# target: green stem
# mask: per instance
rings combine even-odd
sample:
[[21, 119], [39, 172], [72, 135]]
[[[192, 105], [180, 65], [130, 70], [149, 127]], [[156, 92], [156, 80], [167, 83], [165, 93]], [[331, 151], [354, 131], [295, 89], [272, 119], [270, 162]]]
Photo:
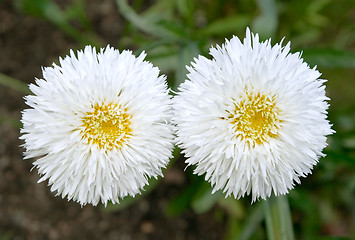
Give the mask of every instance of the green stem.
[[289, 206], [287, 196], [279, 196], [273, 199], [270, 199], [264, 202], [264, 209], [266, 226], [267, 234], [269, 240], [294, 240], [294, 236], [293, 229], [292, 220]]
[[274, 223], [272, 214], [271, 209], [272, 204], [271, 203], [273, 199], [269, 199], [264, 201], [264, 211], [266, 227], [267, 235], [267, 239], [270, 240], [275, 240], [277, 239], [276, 236]]
[[276, 205], [277, 205], [280, 222], [281, 230], [281, 239], [283, 239], [294, 240], [294, 236], [292, 218], [287, 196], [278, 196], [276, 200]]

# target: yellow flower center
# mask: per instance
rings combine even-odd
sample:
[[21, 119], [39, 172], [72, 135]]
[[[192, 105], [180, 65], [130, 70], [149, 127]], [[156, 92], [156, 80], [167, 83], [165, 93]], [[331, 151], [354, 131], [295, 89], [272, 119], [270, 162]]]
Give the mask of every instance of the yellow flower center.
[[85, 115], [82, 119], [82, 130], [83, 139], [86, 139], [88, 144], [91, 143], [96, 144], [100, 149], [104, 149], [111, 150], [114, 148], [120, 148], [125, 141], [132, 135], [131, 122], [131, 115], [127, 113], [127, 109], [119, 105], [112, 103], [107, 104], [103, 103], [99, 104], [93, 105], [91, 111], [85, 113]]
[[233, 99], [234, 110], [228, 111], [229, 115], [227, 119], [234, 125], [233, 128], [235, 130], [236, 136], [244, 140], [246, 140], [250, 147], [254, 147], [257, 144], [261, 144], [268, 141], [271, 138], [276, 138], [278, 134], [277, 130], [279, 129], [281, 120], [279, 118], [279, 110], [276, 105], [275, 96], [269, 96], [259, 92], [255, 93], [247, 92], [239, 101]]

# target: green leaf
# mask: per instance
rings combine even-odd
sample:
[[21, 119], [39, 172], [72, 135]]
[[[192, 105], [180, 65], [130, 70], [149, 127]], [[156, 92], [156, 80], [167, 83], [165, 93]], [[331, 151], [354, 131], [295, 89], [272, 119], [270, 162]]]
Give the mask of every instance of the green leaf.
[[[174, 2], [171, 0], [158, 0], [160, 1], [155, 1], [154, 4], [150, 5], [149, 8], [140, 13], [139, 16], [145, 20], [151, 23], [155, 23], [160, 21], [169, 19], [170, 20], [174, 20], [175, 15]], [[139, 8], [135, 8], [133, 9], [137, 9]], [[132, 3], [133, 4], [136, 2]]]
[[331, 68], [341, 67], [342, 68], [355, 68], [355, 52], [353, 51], [347, 50], [343, 50], [324, 48], [314, 48], [310, 49], [307, 49], [303, 50], [302, 58], [308, 63], [312, 65], [316, 65], [320, 67]]
[[28, 95], [26, 94], [31, 94], [31, 92], [29, 89], [27, 84], [17, 79], [11, 77], [4, 74], [0, 73], [0, 84], [7, 87], [22, 93]]
[[275, 230], [275, 222], [273, 219], [273, 215], [272, 215], [270, 199], [266, 200], [265, 199], [263, 203], [264, 205], [264, 212], [266, 225], [267, 235], [267, 239], [270, 240], [277, 240], [277, 233]]
[[86, 15], [85, 8], [85, 0], [73, 0], [72, 5], [68, 7], [65, 11], [65, 18], [69, 20], [71, 19], [75, 19], [80, 21], [84, 29], [88, 30], [92, 30], [91, 24], [90, 23]]
[[239, 236], [241, 228], [240, 223], [240, 221], [236, 218], [232, 216], [228, 215], [228, 220], [226, 230], [226, 235], [224, 239], [225, 240], [236, 240], [236, 239], [240, 240]]
[[12, 231], [8, 230], [6, 230], [0, 229], [0, 240], [10, 240], [15, 238], [14, 233]]
[[275, 35], [278, 25], [278, 14], [276, 5], [275, 0], [258, 0], [257, 3], [261, 13], [254, 21], [252, 25], [252, 27], [253, 31], [258, 33], [259, 34], [261, 38], [267, 38], [272, 37]]
[[119, 11], [122, 15], [125, 18], [137, 28], [142, 31], [151, 35], [155, 36], [159, 38], [163, 38], [168, 39], [172, 41], [178, 41], [182, 39], [181, 36], [176, 33], [169, 30], [155, 23], [147, 21], [147, 19], [145, 19], [136, 13], [133, 8], [132, 8], [128, 5], [127, 0], [116, 0], [116, 3]]
[[175, 81], [173, 86], [173, 90], [176, 90], [181, 83], [185, 81], [186, 77], [186, 75], [188, 72], [185, 66], [190, 65], [190, 64], [194, 57], [197, 57], [200, 52], [198, 45], [194, 42], [189, 42], [186, 44], [181, 46], [179, 52], [175, 75]]
[[186, 17], [191, 14], [192, 14], [193, 6], [193, 1], [187, 0], [175, 0], [175, 3], [179, 12], [181, 15]]
[[176, 36], [178, 36], [179, 37], [175, 40], [177, 41], [184, 42], [188, 37], [187, 30], [186, 26], [181, 23], [181, 22], [174, 20], [172, 21], [162, 20], [156, 23], [159, 24], [160, 27], [162, 27], [172, 33]]
[[315, 240], [352, 240], [351, 238], [345, 237], [320, 237]]
[[31, 15], [38, 17], [42, 17], [50, 21], [51, 22], [61, 26], [67, 28], [71, 28], [71, 26], [69, 27], [67, 21], [63, 12], [55, 2], [50, 0], [16, 0], [16, 6], [23, 11]]
[[[138, 55], [143, 51], [145, 51], [149, 53], [146, 58], [147, 60], [152, 62], [154, 66], [158, 66], [162, 73], [166, 73], [174, 71], [177, 65], [178, 52], [178, 48], [176, 45], [172, 46], [169, 42], [163, 41], [156, 41], [148, 43], [142, 46], [139, 50], [135, 51], [135, 54]], [[167, 80], [170, 86], [174, 85], [170, 82], [174, 79], [172, 78], [168, 78]]]
[[16, 0], [14, 1], [16, 8], [29, 14], [33, 16], [40, 17], [45, 17], [44, 14], [45, 10], [51, 3], [51, 1], [47, 0]]
[[[236, 240], [234, 239], [242, 240], [246, 240], [250, 239], [256, 232], [257, 228], [261, 226], [261, 224], [264, 219], [263, 204], [259, 202], [252, 205], [250, 208], [246, 209], [241, 203], [241, 201], [236, 200], [232, 198], [227, 198], [224, 200], [220, 200], [220, 205], [228, 211], [229, 223], [228, 228], [228, 232], [226, 240]], [[234, 208], [237, 208], [237, 214], [232, 214], [235, 212]], [[227, 202], [227, 206], [225, 205]]]
[[280, 239], [290, 240], [294, 240], [294, 235], [292, 219], [291, 213], [288, 201], [288, 197], [284, 195], [283, 195], [276, 197], [276, 201], [275, 203], [277, 207], [277, 212], [279, 216], [278, 216], [280, 220], [280, 230], [282, 238]]
[[164, 19], [168, 18], [173, 17], [174, 13], [174, 2], [170, 0], [160, 0], [150, 4], [144, 4], [137, 6], [136, 2], [138, 0], [132, 1], [131, 7], [136, 10], [143, 7], [141, 5], [145, 6], [146, 9], [139, 14], [145, 18], [143, 19], [149, 18], [150, 21], [154, 19]]
[[289, 208], [287, 196], [281, 196], [275, 197], [264, 201], [264, 211], [267, 230], [267, 235], [269, 240], [294, 240], [294, 235], [291, 215], [290, 208]]
[[64, 32], [84, 44], [96, 45], [96, 39], [93, 37], [82, 33], [72, 26], [69, 21], [65, 13], [54, 1], [50, 0], [16, 0], [15, 4], [17, 8], [29, 14], [34, 16], [43, 18], [47, 20], [58, 27]]
[[228, 197], [224, 198], [220, 198], [218, 203], [220, 207], [222, 207], [227, 213], [227, 214], [236, 218], [241, 219], [243, 218], [245, 214], [245, 209], [243, 205], [242, 207], [242, 202], [235, 199], [236, 198], [231, 197]]
[[199, 214], [206, 212], [212, 208], [224, 195], [222, 191], [218, 191], [213, 194], [212, 193], [212, 189], [209, 182], [204, 181], [202, 185], [195, 194], [191, 205], [195, 212]]
[[186, 24], [187, 27], [192, 28], [194, 27], [195, 6], [195, 5], [194, 1], [188, 0], [175, 0], [176, 7], [181, 16], [183, 16], [185, 20]]
[[337, 163], [337, 164], [342, 163], [348, 164], [350, 166], [354, 167], [355, 165], [355, 158], [351, 156], [351, 155], [341, 150], [337, 150], [335, 151], [328, 148], [327, 148], [322, 151], [327, 155], [327, 159], [331, 160]]
[[133, 197], [132, 196], [128, 196], [120, 200], [119, 204], [113, 204], [110, 202], [108, 203], [106, 207], [103, 205], [101, 205], [103, 210], [106, 211], [119, 211], [124, 209], [130, 206], [135, 203], [142, 198], [147, 195], [152, 191], [154, 190], [157, 185], [159, 181], [160, 180], [155, 178], [151, 178], [147, 181], [149, 182], [146, 186], [144, 190], [145, 191], [141, 191], [141, 194]]
[[219, 19], [211, 23], [204, 28], [197, 31], [197, 36], [205, 35], [206, 36], [215, 35], [222, 36], [226, 37], [227, 34], [231, 34], [235, 33], [239, 31], [245, 31], [246, 26], [248, 26], [250, 22], [251, 19], [249, 15], [234, 15], [232, 16], [227, 17], [220, 19]]
[[23, 125], [22, 124], [19, 120], [11, 117], [5, 116], [0, 116], [0, 125], [5, 124], [6, 124], [14, 128], [14, 129], [18, 129], [22, 128]]
[[245, 219], [244, 224], [238, 238], [240, 240], [245, 240], [250, 239], [250, 238], [255, 232], [257, 228], [261, 223], [264, 218], [263, 208], [263, 204], [259, 203], [258, 203], [254, 205], [253, 205], [252, 209], [248, 212], [246, 220]]
[[166, 214], [169, 216], [174, 216], [178, 215], [182, 213], [191, 207], [191, 204], [196, 193], [200, 187], [204, 184], [204, 180], [203, 177], [193, 175], [189, 177], [191, 181], [188, 185], [188, 186], [184, 188], [182, 192], [170, 201], [166, 209]]
[[299, 224], [301, 225], [300, 228], [302, 231], [303, 236], [307, 236], [308, 239], [316, 239], [319, 234], [321, 227], [322, 221], [320, 218], [318, 203], [318, 200], [314, 199], [311, 193], [305, 189], [301, 187], [296, 190], [292, 191], [289, 195], [289, 199], [294, 209], [298, 212], [302, 214], [302, 220]]

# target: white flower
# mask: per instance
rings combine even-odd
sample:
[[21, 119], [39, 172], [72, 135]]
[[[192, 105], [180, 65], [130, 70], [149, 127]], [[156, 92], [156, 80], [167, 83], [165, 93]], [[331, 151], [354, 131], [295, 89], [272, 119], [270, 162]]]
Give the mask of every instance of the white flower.
[[51, 191], [78, 202], [83, 205], [89, 203], [97, 206], [100, 200], [106, 205], [110, 199], [113, 203], [118, 203], [119, 199], [128, 195], [135, 196], [148, 182], [148, 178], [162, 175], [162, 168], [166, 167], [170, 157], [173, 146], [173, 132], [169, 122], [171, 118], [171, 100], [168, 94], [165, 76], [159, 76], [159, 69], [144, 61], [145, 53], [136, 58], [130, 51], [120, 52], [112, 48], [101, 49], [100, 53], [96, 53], [95, 49], [88, 46], [82, 51], [78, 51], [77, 58], [72, 50], [70, 55], [60, 60], [60, 65], [43, 69], [43, 79], [36, 79], [36, 85], [30, 84], [30, 90], [35, 94], [26, 97], [26, 102], [31, 108], [23, 111], [22, 121], [23, 126], [21, 139], [25, 141], [25, 159], [32, 158], [37, 159], [34, 163], [42, 177], [39, 182], [48, 179], [51, 186]]
[[311, 69], [300, 57], [299, 53], [291, 54], [289, 42], [284, 48], [281, 43], [271, 47], [270, 40], [260, 43], [258, 35], [251, 34], [248, 28], [243, 44], [236, 36], [221, 46], [210, 48], [212, 60], [199, 56], [189, 69], [188, 79], [180, 85], [180, 91], [174, 99], [175, 115], [172, 119], [177, 126], [177, 142], [185, 154], [188, 165], [196, 165], [194, 172], [199, 175], [206, 174], [205, 179], [212, 183], [214, 192], [222, 188], [228, 197], [231, 193], [236, 198], [252, 193], [252, 200], [269, 197], [273, 191], [275, 195], [285, 194], [294, 187], [294, 182], [300, 183], [300, 178], [308, 175], [322, 154], [322, 149], [327, 145], [325, 136], [332, 133], [331, 126], [326, 119], [328, 105], [326, 101], [324, 80], [320, 79], [320, 74], [315, 68]]

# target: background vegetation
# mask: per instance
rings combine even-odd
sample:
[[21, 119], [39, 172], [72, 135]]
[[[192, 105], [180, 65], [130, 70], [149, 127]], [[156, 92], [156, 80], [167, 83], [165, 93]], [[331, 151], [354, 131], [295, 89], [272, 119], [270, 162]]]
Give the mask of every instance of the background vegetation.
[[[79, 49], [88, 44], [103, 48], [108, 44], [121, 50], [130, 48], [137, 54], [144, 50], [148, 54], [147, 59], [160, 68], [162, 73], [168, 76], [170, 86], [174, 91], [185, 78], [187, 64], [199, 54], [207, 56], [210, 45], [220, 44], [234, 35], [244, 38], [247, 25], [254, 32], [258, 32], [262, 39], [272, 38], [273, 43], [279, 42], [285, 36], [284, 43], [291, 41], [292, 52], [302, 51], [304, 60], [323, 73], [322, 78], [327, 79], [327, 94], [330, 98], [329, 118], [336, 133], [328, 138], [329, 145], [324, 151], [328, 156], [321, 159], [311, 175], [302, 181], [288, 196], [296, 239], [355, 239], [355, 95], [355, 2], [351, 0], [288, 0], [218, 0], [170, 0], [144, 1], [108, 0], [103, 2], [84, 0], [20, 0], [8, 1], [0, 0], [0, 94], [3, 94], [0, 106], [1, 145], [0, 186], [0, 239], [55, 239], [59, 238], [74, 239], [84, 236], [96, 239], [167, 239], [266, 239], [266, 233], [262, 200], [252, 205], [249, 197], [238, 200], [226, 198], [219, 192], [211, 196], [211, 187], [200, 177], [193, 176], [191, 167], [184, 172], [184, 159], [177, 148], [164, 179], [152, 182], [143, 195], [135, 199], [125, 198], [121, 204], [93, 210], [89, 205], [81, 209], [74, 203], [67, 203], [63, 200], [54, 199], [45, 185], [35, 186], [36, 172], [25, 174], [31, 168], [30, 163], [21, 162], [21, 149], [9, 145], [17, 144], [20, 114], [20, 109], [25, 107], [20, 96], [29, 93], [25, 84], [34, 81], [34, 77], [41, 77], [40, 67], [48, 65], [69, 53], [69, 49]], [[61, 219], [67, 219], [70, 213], [59, 214], [55, 209], [64, 209], [68, 207], [78, 216], [85, 211], [93, 214], [87, 221], [94, 222], [116, 220], [110, 226], [89, 235], [87, 227], [78, 232], [67, 229], [67, 236], [52, 229], [61, 227]], [[22, 209], [22, 201], [38, 201], [40, 194], [48, 194], [44, 201], [56, 201], [44, 212], [55, 211], [57, 219], [50, 219], [48, 228], [43, 228], [42, 224], [46, 218], [39, 207], [36, 213], [28, 214], [27, 209]], [[33, 34], [34, 39], [24, 37], [22, 44], [15, 47], [12, 43], [18, 39], [26, 29], [16, 27], [12, 15], [20, 16], [25, 26], [36, 29], [34, 23], [40, 27]], [[110, 229], [119, 224], [124, 219], [131, 226], [113, 233]], [[21, 65], [14, 60], [28, 52], [36, 54], [26, 56], [27, 61]], [[26, 192], [18, 203], [12, 204], [19, 192]], [[47, 44], [43, 29], [52, 31]], [[38, 227], [25, 227], [32, 221], [38, 221]], [[15, 185], [17, 190], [10, 190], [13, 181], [22, 182]], [[28, 67], [27, 72], [21, 75], [21, 69]], [[14, 218], [13, 212], [21, 215]], [[185, 221], [184, 227], [177, 224]], [[147, 210], [142, 210], [145, 205], [149, 206]], [[23, 184], [29, 180], [32, 185]], [[163, 203], [156, 207], [155, 202]], [[202, 222], [208, 229], [201, 227]], [[34, 207], [27, 203], [27, 208]]]

